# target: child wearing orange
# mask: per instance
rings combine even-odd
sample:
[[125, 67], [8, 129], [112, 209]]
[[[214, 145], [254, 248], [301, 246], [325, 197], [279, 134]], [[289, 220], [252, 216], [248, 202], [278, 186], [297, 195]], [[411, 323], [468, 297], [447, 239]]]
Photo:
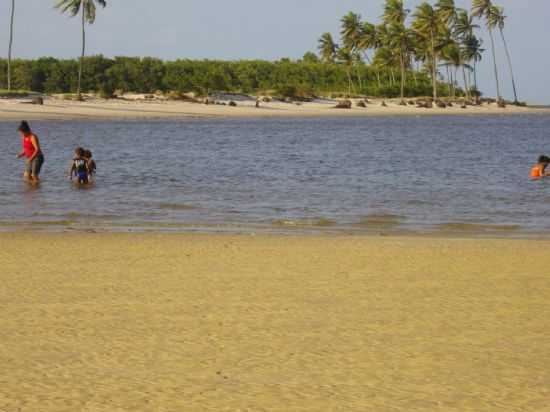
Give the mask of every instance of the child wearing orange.
[[550, 158], [546, 156], [543, 155], [539, 157], [538, 162], [531, 170], [531, 171], [530, 175], [531, 179], [536, 180], [541, 179], [541, 178], [550, 176], [550, 172], [545, 171], [550, 163]]

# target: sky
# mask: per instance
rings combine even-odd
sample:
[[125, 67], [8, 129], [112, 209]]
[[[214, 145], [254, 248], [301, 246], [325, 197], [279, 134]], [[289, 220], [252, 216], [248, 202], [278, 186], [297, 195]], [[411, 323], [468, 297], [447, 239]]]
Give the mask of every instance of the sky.
[[[337, 36], [339, 31], [339, 18], [350, 11], [359, 12], [366, 21], [377, 22], [382, 12], [384, 0], [154, 0], [107, 0], [108, 8], [98, 11], [96, 24], [88, 29], [88, 54], [103, 54], [107, 56], [151, 56], [166, 59], [184, 58], [237, 59], [260, 59], [275, 60], [283, 57], [300, 58], [306, 51], [316, 51], [319, 35], [328, 31]], [[546, 71], [550, 69], [549, 36], [550, 0], [496, 0], [504, 8], [508, 17], [505, 32], [513, 58], [520, 98], [533, 103], [550, 104], [550, 88], [545, 78]], [[55, 0], [16, 0], [16, 12], [14, 57], [33, 58], [42, 56], [75, 57], [80, 53], [79, 21], [60, 14], [54, 7]], [[495, 84], [490, 53], [486, 52], [480, 67], [480, 87], [486, 95], [495, 95]], [[0, 0], [0, 54], [7, 55], [10, 0]], [[503, 49], [497, 41], [497, 54], [505, 97], [512, 98], [511, 85]], [[413, 9], [421, 0], [405, 0], [406, 8]], [[458, 6], [468, 8], [471, 0], [456, 0]], [[490, 45], [487, 33], [481, 32], [487, 49]]]

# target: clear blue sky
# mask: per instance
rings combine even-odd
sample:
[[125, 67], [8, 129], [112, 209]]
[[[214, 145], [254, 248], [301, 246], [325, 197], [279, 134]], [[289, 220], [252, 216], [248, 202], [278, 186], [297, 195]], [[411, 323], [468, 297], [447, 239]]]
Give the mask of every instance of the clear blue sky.
[[[194, 0], [108, 0], [108, 9], [98, 11], [97, 23], [89, 29], [88, 54], [151, 56], [163, 58], [276, 59], [283, 57], [299, 58], [307, 51], [316, 49], [317, 39], [322, 32], [330, 31], [337, 35], [340, 16], [351, 10], [359, 13], [369, 21], [377, 21], [382, 12], [383, 0]], [[521, 99], [539, 103], [550, 103], [550, 89], [545, 80], [546, 71], [550, 68], [548, 19], [550, 15], [550, 0], [495, 0], [504, 7], [508, 16], [506, 32], [513, 55]], [[16, 56], [29, 58], [40, 56], [73, 57], [79, 54], [79, 21], [61, 15], [53, 8], [54, 0], [17, 0], [16, 35], [14, 52]], [[485, 94], [495, 94], [490, 56], [487, 52], [481, 66], [480, 85]], [[0, 5], [0, 50], [7, 54], [9, 0], [1, 0]], [[506, 97], [511, 95], [503, 50], [499, 46], [498, 53]], [[412, 9], [420, 0], [405, 0], [406, 6]], [[469, 8], [470, 0], [457, 0], [457, 5]], [[489, 40], [484, 33], [485, 46], [489, 48]]]

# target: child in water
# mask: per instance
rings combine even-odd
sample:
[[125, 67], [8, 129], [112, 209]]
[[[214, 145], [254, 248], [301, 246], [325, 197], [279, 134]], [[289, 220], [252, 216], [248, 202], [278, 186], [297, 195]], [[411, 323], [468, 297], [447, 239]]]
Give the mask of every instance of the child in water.
[[80, 184], [85, 184], [89, 183], [89, 169], [88, 162], [84, 156], [85, 152], [80, 146], [75, 151], [75, 156], [73, 159], [69, 173], [71, 181], [73, 177], [77, 177], [77, 182]]
[[84, 154], [83, 156], [87, 163], [88, 171], [88, 177], [89, 181], [91, 181], [96, 172], [96, 164], [94, 160], [93, 159], [93, 155], [91, 151], [89, 150], [84, 150]]
[[547, 156], [541, 155], [538, 160], [538, 162], [531, 170], [531, 179], [536, 180], [546, 177], [550, 176], [550, 172], [545, 171], [550, 163], [550, 158]]

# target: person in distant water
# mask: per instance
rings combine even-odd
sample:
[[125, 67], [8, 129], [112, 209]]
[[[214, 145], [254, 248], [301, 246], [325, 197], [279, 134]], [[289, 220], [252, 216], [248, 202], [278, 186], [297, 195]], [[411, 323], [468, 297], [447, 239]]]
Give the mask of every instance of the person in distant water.
[[69, 176], [71, 180], [76, 176], [78, 184], [85, 184], [89, 183], [89, 174], [88, 163], [84, 155], [84, 149], [78, 147], [75, 151], [75, 156], [73, 159], [69, 172]]
[[84, 154], [83, 156], [87, 163], [88, 171], [88, 179], [91, 181], [96, 172], [97, 167], [95, 162], [93, 159], [93, 155], [91, 151], [89, 150], [84, 150]]
[[33, 183], [38, 183], [41, 170], [44, 163], [44, 156], [41, 149], [38, 137], [33, 133], [27, 121], [22, 121], [18, 129], [22, 139], [22, 151], [18, 154], [17, 158], [26, 157], [26, 163], [24, 175], [24, 178]]
[[550, 164], [550, 158], [547, 156], [541, 155], [538, 160], [538, 162], [531, 170], [531, 179], [536, 180], [546, 177], [550, 176], [550, 172], [547, 172], [548, 165]]

